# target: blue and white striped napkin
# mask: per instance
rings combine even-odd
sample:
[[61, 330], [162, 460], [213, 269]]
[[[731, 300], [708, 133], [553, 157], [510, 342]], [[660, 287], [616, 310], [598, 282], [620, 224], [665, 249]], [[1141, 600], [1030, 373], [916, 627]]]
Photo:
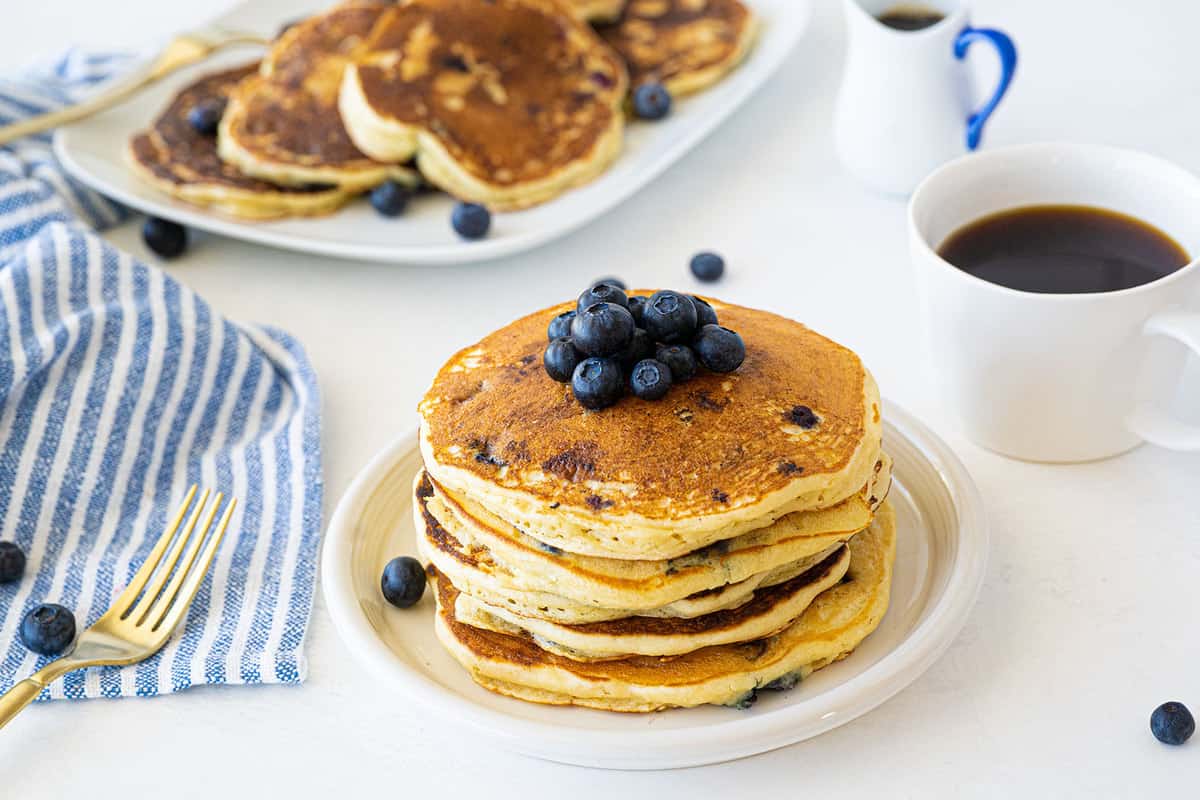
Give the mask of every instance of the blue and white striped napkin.
[[[0, 588], [0, 691], [27, 675], [45, 661], [24, 649], [16, 633], [21, 617], [38, 602], [58, 602], [73, 610], [81, 628], [100, 617], [140, 565], [191, 483], [197, 482], [237, 496], [241, 501], [220, 552], [180, 631], [160, 653], [139, 665], [76, 672], [53, 684], [40, 698], [142, 696], [173, 692], [198, 684], [293, 683], [304, 678], [303, 640], [312, 605], [321, 520], [320, 402], [315, 377], [299, 344], [280, 331], [233, 324], [173, 278], [112, 248], [91, 230], [121, 220], [125, 211], [66, 178], [52, 156], [48, 137], [37, 137], [0, 149], [0, 539], [15, 540], [29, 556], [25, 578]], [[69, 102], [122, 64], [121, 58], [73, 53], [42, 71], [0, 83], [0, 123]]]

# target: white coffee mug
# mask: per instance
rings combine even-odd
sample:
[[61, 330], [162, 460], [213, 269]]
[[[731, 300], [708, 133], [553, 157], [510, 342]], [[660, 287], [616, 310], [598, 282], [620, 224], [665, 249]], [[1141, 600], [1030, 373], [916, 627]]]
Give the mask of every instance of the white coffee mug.
[[[847, 170], [869, 185], [887, 193], [906, 195], [934, 168], [980, 145], [984, 125], [1006, 92], [1016, 68], [1017, 55], [1011, 38], [996, 29], [971, 27], [968, 4], [963, 0], [930, 0], [916, 4], [936, 11], [944, 17], [929, 28], [905, 32], [887, 27], [876, 18], [890, 9], [914, 5], [896, 0], [843, 0], [847, 31], [847, 56], [834, 116], [834, 136], [838, 156]], [[964, 58], [972, 43], [985, 40], [996, 48], [1001, 62], [1000, 81], [988, 100], [976, 109], [976, 92]]]
[[[1055, 462], [1085, 461], [1116, 455], [1146, 440], [1173, 449], [1200, 450], [1200, 429], [1174, 418], [1161, 408], [1178, 389], [1188, 351], [1200, 353], [1200, 177], [1148, 154], [1102, 146], [1048, 143], [1010, 147], [962, 157], [938, 169], [921, 183], [909, 202], [910, 249], [916, 272], [930, 365], [944, 399], [972, 439], [993, 451], [1027, 460]], [[943, 260], [936, 251], [952, 232], [981, 217], [1016, 207], [1046, 204], [1089, 205], [1128, 214], [1160, 229], [1185, 248], [1193, 260], [1174, 272], [1142, 286], [1106, 293], [1044, 294], [1015, 290], [977, 278]]]

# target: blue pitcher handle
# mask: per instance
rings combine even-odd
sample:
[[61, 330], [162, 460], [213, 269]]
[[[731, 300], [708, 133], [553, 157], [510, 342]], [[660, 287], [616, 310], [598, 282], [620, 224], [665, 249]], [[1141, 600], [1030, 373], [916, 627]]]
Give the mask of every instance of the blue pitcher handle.
[[995, 46], [1000, 57], [1001, 65], [1001, 74], [998, 86], [990, 99], [977, 111], [971, 114], [967, 119], [966, 138], [967, 149], [972, 152], [979, 146], [985, 124], [1007, 91], [1015, 71], [1017, 62], [1017, 53], [1012, 38], [997, 29], [967, 27], [957, 37], [954, 44], [955, 57], [963, 60], [970, 45], [976, 41], [986, 41]]

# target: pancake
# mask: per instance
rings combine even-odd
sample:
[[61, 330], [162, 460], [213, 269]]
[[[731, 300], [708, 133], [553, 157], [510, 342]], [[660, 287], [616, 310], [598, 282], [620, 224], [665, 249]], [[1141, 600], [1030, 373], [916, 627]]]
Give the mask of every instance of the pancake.
[[747, 345], [745, 363], [731, 374], [702, 373], [655, 403], [628, 397], [601, 412], [584, 411], [566, 385], [552, 381], [540, 365], [548, 321], [575, 304], [563, 304], [524, 317], [456, 354], [442, 367], [420, 405], [420, 445], [427, 472], [451, 494], [468, 498], [535, 539], [573, 553], [631, 560], [670, 559], [767, 526], [789, 513], [836, 506], [868, 483], [880, 458], [881, 420], [878, 390], [871, 375], [851, 351], [790, 320], [770, 313], [712, 301], [723, 324], [739, 332]]
[[651, 81], [662, 83], [672, 95], [679, 96], [701, 90], [718, 81], [741, 62], [749, 51], [755, 38], [757, 23], [750, 9], [737, 0], [631, 0], [615, 24], [599, 26], [599, 33], [625, 61], [633, 87]]
[[580, 662], [545, 651], [532, 638], [479, 629], [457, 619], [455, 612], [459, 591], [448, 581], [434, 575], [437, 602], [436, 631], [445, 648], [486, 688], [535, 702], [578, 705], [617, 711], [648, 711], [705, 704], [746, 704], [759, 689], [790, 686], [815, 670], [846, 656], [877, 628], [888, 607], [895, 549], [895, 519], [889, 504], [884, 503], [871, 527], [850, 540], [850, 562], [846, 580], [820, 594], [794, 623], [773, 636], [744, 643], [709, 646], [674, 658], [635, 656], [614, 661]]
[[619, 18], [627, 0], [563, 0], [566, 4], [579, 18], [593, 23], [612, 22]]
[[651, 617], [635, 617], [578, 625], [566, 625], [522, 616], [502, 607], [490, 606], [467, 594], [458, 594], [454, 614], [458, 621], [481, 629], [531, 637], [543, 650], [579, 661], [613, 660], [635, 655], [654, 656], [677, 656], [707, 647], [752, 641], [773, 635], [792, 623], [818, 595], [834, 585], [846, 574], [850, 560], [847, 545], [840, 545], [830, 554], [791, 579], [756, 592], [751, 600], [738, 606], [690, 619]]
[[333, 212], [353, 196], [329, 185], [286, 188], [248, 176], [218, 158], [216, 138], [196, 132], [187, 120], [189, 111], [199, 103], [225, 99], [237, 84], [258, 69], [255, 63], [206, 76], [185, 87], [154, 122], [150, 130], [138, 133], [132, 139], [127, 150], [127, 158], [135, 174], [160, 190], [182, 201], [244, 219], [265, 219], [296, 215], [313, 215]]
[[[869, 524], [890, 483], [890, 460], [885, 458], [878, 476], [864, 490], [830, 509], [788, 514], [770, 526], [678, 558], [647, 561], [632, 561], [577, 555], [540, 542], [516, 530], [467, 499], [451, 497], [421, 474], [414, 484], [415, 525], [423, 541], [422, 554], [463, 591], [484, 594], [491, 602], [529, 616], [570, 623], [587, 622], [637, 614], [676, 617], [693, 616], [746, 601], [759, 586], [768, 586], [793, 577], [805, 560], [825, 555]], [[526, 596], [528, 592], [553, 596], [553, 612], [544, 612]]]
[[241, 82], [232, 92], [220, 126], [218, 142], [219, 156], [246, 174], [284, 185], [333, 184], [352, 192], [362, 192], [390, 179], [415, 187], [420, 176], [410, 168], [373, 161], [357, 149], [346, 132], [337, 109], [337, 97], [344, 69], [362, 50], [366, 38], [386, 6], [368, 2], [354, 2], [294, 24], [281, 35], [263, 59], [258, 74]]
[[358, 149], [381, 162], [398, 163], [413, 159], [426, 180], [457, 197], [502, 210], [536, 205], [596, 176], [615, 158], [621, 144], [627, 78], [621, 61], [584, 22], [574, 17], [556, 0], [411, 0], [385, 10], [367, 40], [364, 54], [346, 69], [338, 105], [348, 133]]

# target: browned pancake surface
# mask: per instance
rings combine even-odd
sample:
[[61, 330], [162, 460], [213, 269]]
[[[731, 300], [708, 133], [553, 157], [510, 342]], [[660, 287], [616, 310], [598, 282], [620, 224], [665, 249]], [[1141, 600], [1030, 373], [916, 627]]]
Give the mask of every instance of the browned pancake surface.
[[256, 71], [258, 64], [250, 64], [203, 77], [177, 94], [168, 107], [155, 121], [151, 130], [136, 135], [131, 142], [132, 156], [158, 179], [180, 185], [202, 184], [217, 185], [254, 192], [310, 192], [325, 191], [327, 187], [311, 187], [307, 189], [282, 189], [274, 184], [248, 177], [218, 157], [215, 136], [198, 134], [188, 121], [188, 113], [197, 104], [214, 100], [224, 100], [239, 81]]
[[569, 165], [589, 157], [599, 140], [612, 128], [627, 81], [621, 61], [597, 39], [593, 31], [553, 0], [412, 0], [388, 11], [372, 35], [369, 54], [358, 69], [366, 102], [381, 116], [430, 133], [462, 169], [488, 183], [505, 187], [546, 177]]
[[752, 21], [749, 9], [737, 0], [630, 0], [618, 21], [597, 28], [601, 35], [625, 60], [633, 86], [655, 80], [670, 86], [678, 80], [735, 62]]
[[[879, 408], [865, 408], [866, 371], [856, 354], [796, 322], [770, 313], [712, 301], [723, 325], [740, 333], [746, 345], [746, 360], [736, 372], [722, 375], [703, 371], [690, 381], [673, 388], [662, 401], [650, 402], [627, 396], [609, 409], [587, 412], [573, 397], [569, 386], [552, 381], [541, 366], [547, 326], [554, 316], [575, 306], [565, 303], [524, 317], [455, 355], [440, 371], [421, 405], [424, 433], [437, 464], [464, 470], [489, 483], [520, 490], [552, 509], [559, 504], [603, 514], [636, 514], [653, 519], [689, 519], [751, 505], [800, 479], [843, 471], [864, 439], [867, 419], [878, 420]], [[796, 406], [811, 407], [820, 421], [808, 430], [797, 424]]]
[[364, 42], [386, 6], [379, 4], [357, 2], [300, 22], [285, 31], [264, 60], [261, 76], [251, 79], [237, 91], [228, 134], [255, 157], [283, 166], [291, 164], [305, 167], [364, 168], [377, 165], [354, 146], [342, 123], [336, 99], [346, 65], [361, 52]]

